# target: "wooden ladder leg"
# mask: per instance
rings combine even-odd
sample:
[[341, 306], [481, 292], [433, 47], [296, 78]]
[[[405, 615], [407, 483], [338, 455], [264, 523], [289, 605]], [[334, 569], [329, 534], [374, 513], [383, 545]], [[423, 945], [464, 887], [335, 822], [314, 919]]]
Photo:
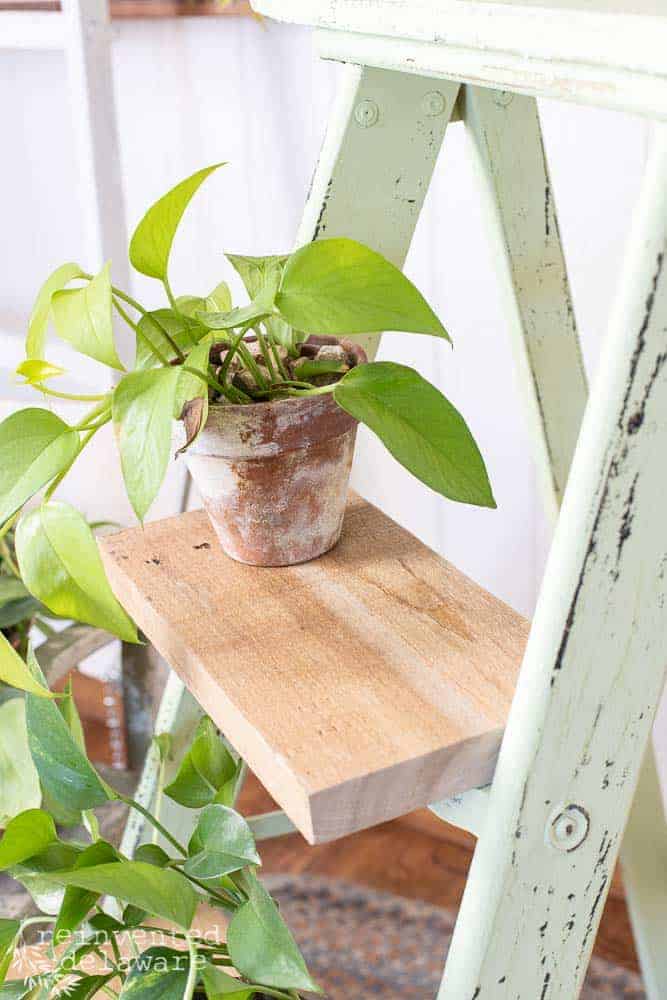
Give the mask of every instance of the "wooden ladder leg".
[[665, 677], [667, 529], [662, 510], [667, 478], [663, 457], [667, 443], [667, 377], [664, 331], [667, 324], [667, 276], [663, 268], [667, 244], [667, 126], [657, 125], [600, 369], [585, 416], [490, 797], [488, 814], [475, 854], [440, 993], [441, 1000], [493, 997], [573, 998], [579, 996]]
[[[346, 63], [338, 96], [312, 183], [297, 241], [299, 246], [313, 239], [346, 236], [367, 244], [399, 266], [403, 265], [419, 216], [445, 132], [455, 108], [460, 84]], [[376, 352], [379, 336], [359, 338], [371, 358]]]
[[667, 928], [667, 829], [664, 806], [653, 746], [649, 743], [642, 767], [621, 850], [622, 869], [627, 901], [648, 1000], [663, 1000], [667, 995], [667, 950], [665, 939]]

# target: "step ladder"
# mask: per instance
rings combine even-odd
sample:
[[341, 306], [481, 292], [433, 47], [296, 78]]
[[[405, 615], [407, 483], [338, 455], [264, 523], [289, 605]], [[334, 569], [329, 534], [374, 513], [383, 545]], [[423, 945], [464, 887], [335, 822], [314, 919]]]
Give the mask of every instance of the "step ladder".
[[[667, 998], [667, 829], [649, 735], [665, 676], [667, 563], [667, 364], [667, 16], [660, 0], [288, 0], [255, 0], [264, 15], [312, 26], [321, 55], [344, 63], [341, 88], [309, 196], [298, 242], [341, 234], [362, 240], [402, 265], [448, 123], [461, 118], [469, 136], [489, 223], [548, 508], [557, 526], [532, 627], [362, 500], [352, 499], [340, 547], [314, 563], [287, 569], [253, 569], [222, 559], [205, 516], [195, 512], [103, 541], [105, 563], [117, 595], [177, 673], [169, 681], [156, 726], [186, 740], [201, 708], [215, 719], [283, 809], [252, 821], [259, 837], [298, 829], [311, 843], [338, 837], [427, 804], [441, 817], [475, 832], [478, 842], [438, 998], [442, 1000], [570, 1000], [579, 996], [617, 857], [621, 854], [630, 911], [649, 1000]], [[596, 382], [589, 402], [535, 97], [558, 97], [645, 115], [654, 120], [652, 145]], [[157, 775], [156, 752], [150, 753], [138, 795], [150, 803]], [[136, 845], [142, 830], [134, 818], [126, 829], [124, 851]], [[371, 357], [378, 338], [367, 338]]]

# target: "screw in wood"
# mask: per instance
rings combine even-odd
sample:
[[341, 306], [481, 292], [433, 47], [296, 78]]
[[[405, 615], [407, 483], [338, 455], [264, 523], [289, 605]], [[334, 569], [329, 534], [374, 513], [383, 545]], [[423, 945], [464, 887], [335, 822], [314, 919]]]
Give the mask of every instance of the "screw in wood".
[[436, 117], [444, 113], [446, 106], [446, 100], [442, 93], [438, 91], [431, 91], [426, 94], [422, 101], [422, 110], [425, 116], [430, 117]]
[[584, 841], [588, 834], [590, 826], [590, 817], [584, 808], [575, 804], [570, 804], [564, 807], [559, 807], [552, 815], [547, 825], [546, 838], [548, 843], [557, 850], [564, 852], [570, 852], [576, 850]]
[[369, 128], [376, 124], [379, 118], [379, 108], [375, 101], [368, 99], [364, 99], [359, 102], [355, 108], [354, 113], [355, 120], [360, 127]]

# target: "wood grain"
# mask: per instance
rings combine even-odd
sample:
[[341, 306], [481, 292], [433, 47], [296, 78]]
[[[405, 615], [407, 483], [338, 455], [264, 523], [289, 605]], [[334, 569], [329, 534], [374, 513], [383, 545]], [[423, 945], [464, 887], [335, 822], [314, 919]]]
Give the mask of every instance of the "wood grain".
[[117, 596], [310, 842], [325, 842], [490, 781], [527, 634], [527, 622], [366, 502], [355, 498], [349, 505], [343, 539], [333, 551], [318, 560], [292, 568], [258, 569], [232, 562], [221, 553], [205, 513], [194, 512], [104, 538], [100, 543], [107, 571]]

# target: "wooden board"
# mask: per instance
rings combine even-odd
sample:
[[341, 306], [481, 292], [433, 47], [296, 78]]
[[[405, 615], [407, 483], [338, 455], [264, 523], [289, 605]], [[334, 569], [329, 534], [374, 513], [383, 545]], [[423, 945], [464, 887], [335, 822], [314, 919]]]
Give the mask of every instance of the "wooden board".
[[223, 555], [204, 512], [193, 512], [104, 538], [100, 542], [107, 571], [118, 598], [311, 843], [326, 841], [406, 813], [428, 803], [490, 782], [527, 635], [527, 622], [366, 502], [355, 498], [349, 505], [342, 541], [331, 553], [311, 563], [289, 568], [258, 569], [233, 562]]

